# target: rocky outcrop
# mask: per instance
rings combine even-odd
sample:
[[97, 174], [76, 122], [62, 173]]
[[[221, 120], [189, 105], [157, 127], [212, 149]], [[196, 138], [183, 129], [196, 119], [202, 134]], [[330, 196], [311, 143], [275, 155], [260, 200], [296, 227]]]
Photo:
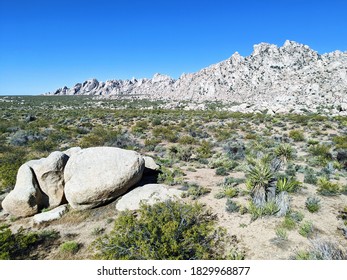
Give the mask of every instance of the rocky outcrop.
[[[146, 167], [149, 176], [158, 171], [159, 167], [151, 157], [143, 157], [134, 151], [111, 147], [96, 147], [84, 149], [74, 147], [62, 152], [57, 151], [52, 153], [46, 158], [30, 161], [19, 167], [15, 188], [2, 200], [2, 208], [9, 214], [18, 217], [25, 217], [35, 215], [33, 223], [39, 223], [58, 218], [65, 212], [67, 206], [61, 207], [67, 201], [72, 208], [80, 210], [91, 208], [104, 204], [121, 196], [142, 179]], [[37, 214], [41, 209], [53, 209], [53, 210]], [[144, 174], [145, 182], [147, 177]]]
[[17, 217], [24, 217], [31, 216], [37, 213], [42, 206], [43, 208], [42, 194], [33, 171], [27, 164], [23, 164], [19, 169], [17, 175], [16, 184], [14, 188], [5, 198], [2, 203], [2, 206], [5, 211], [10, 214]]
[[124, 193], [141, 179], [144, 168], [144, 161], [141, 155], [133, 151], [125, 150], [117, 148], [107, 147], [95, 147], [81, 150], [79, 153], [72, 154], [68, 162], [65, 167], [64, 175], [65, 183], [65, 195], [67, 200], [72, 207], [76, 209], [86, 209], [96, 207], [116, 198]]
[[250, 56], [244, 57], [236, 53], [226, 60], [208, 67], [198, 72], [190, 74], [184, 74], [176, 80], [164, 75], [157, 74], [151, 79], [114, 80], [105, 82], [99, 82], [94, 79], [78, 84], [71, 88], [64, 87], [48, 94], [55, 95], [92, 95], [110, 98], [116, 98], [129, 95], [138, 98], [147, 98], [155, 100], [202, 101], [211, 101], [215, 100], [233, 102], [235, 106], [231, 106], [230, 111], [255, 112], [266, 112], [270, 114], [291, 112], [298, 113], [304, 111], [317, 112], [322, 106], [330, 108], [328, 113], [347, 115], [347, 52], [336, 51], [321, 55], [307, 46], [291, 41], [286, 41], [282, 47], [265, 43], [255, 44], [253, 52]]
[[148, 184], [143, 186], [135, 188], [127, 193], [117, 202], [116, 207], [117, 211], [132, 210], [136, 210], [140, 208], [141, 203], [145, 203], [151, 205], [155, 203], [165, 201], [171, 199], [176, 199], [181, 197], [182, 191], [175, 189], [167, 187], [169, 186], [158, 184]]

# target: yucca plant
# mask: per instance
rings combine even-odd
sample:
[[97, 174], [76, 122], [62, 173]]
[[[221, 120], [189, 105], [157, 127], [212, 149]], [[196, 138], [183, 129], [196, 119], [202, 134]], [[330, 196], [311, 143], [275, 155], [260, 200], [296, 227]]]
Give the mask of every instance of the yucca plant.
[[276, 187], [279, 193], [280, 192], [284, 192], [293, 193], [297, 191], [302, 187], [302, 183], [292, 178], [288, 178], [284, 177], [282, 178], [280, 178], [277, 182]]
[[267, 189], [274, 180], [274, 174], [268, 164], [266, 164], [258, 160], [255, 165], [249, 167], [247, 178], [247, 184], [250, 189], [251, 187], [251, 194], [254, 203], [258, 206], [263, 206], [267, 200]]
[[341, 188], [339, 184], [337, 183], [330, 182], [326, 177], [320, 177], [318, 180], [317, 184], [318, 186], [317, 192], [321, 194], [321, 195], [330, 196], [336, 195], [340, 194]]
[[294, 158], [294, 150], [292, 146], [288, 144], [281, 144], [283, 145], [279, 145], [275, 150], [275, 152], [276, 156], [280, 157], [284, 162], [290, 160]]

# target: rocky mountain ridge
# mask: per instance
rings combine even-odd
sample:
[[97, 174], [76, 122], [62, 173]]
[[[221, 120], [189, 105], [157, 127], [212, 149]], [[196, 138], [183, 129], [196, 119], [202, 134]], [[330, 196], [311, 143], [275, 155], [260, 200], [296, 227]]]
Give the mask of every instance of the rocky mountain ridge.
[[238, 105], [232, 106], [229, 110], [246, 111], [269, 110], [273, 112], [284, 112], [296, 110], [310, 111], [315, 112], [322, 107], [328, 113], [347, 115], [347, 52], [336, 51], [321, 55], [306, 45], [287, 40], [282, 47], [266, 43], [261, 43], [254, 46], [251, 56], [243, 57], [236, 52], [228, 59], [191, 74], [184, 74], [177, 80], [165, 75], [157, 74], [151, 79], [111, 80], [104, 82], [100, 82], [95, 79], [88, 80], [71, 88], [64, 87], [46, 94], [51, 95], [89, 95], [110, 98], [128, 97], [135, 98], [144, 98], [154, 100], [168, 100], [196, 102], [213, 101], [231, 102]]

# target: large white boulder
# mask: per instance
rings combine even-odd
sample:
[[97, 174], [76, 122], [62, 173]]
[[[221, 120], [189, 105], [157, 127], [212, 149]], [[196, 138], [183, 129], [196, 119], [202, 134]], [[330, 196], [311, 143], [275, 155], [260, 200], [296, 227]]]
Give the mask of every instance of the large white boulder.
[[34, 174], [31, 168], [27, 164], [23, 164], [19, 169], [17, 173], [16, 184], [14, 188], [5, 198], [2, 203], [2, 206], [5, 211], [11, 215], [18, 217], [24, 217], [31, 216], [37, 213], [41, 206], [42, 202], [42, 194], [39, 187]]
[[47, 196], [46, 198], [48, 201], [47, 207], [52, 208], [59, 206], [62, 202], [64, 195], [64, 168], [69, 158], [66, 154], [58, 151], [51, 153], [47, 158], [43, 158], [38, 160], [32, 160], [26, 163], [26, 164], [32, 168], [35, 174], [40, 188], [43, 193]]
[[176, 199], [181, 197], [182, 191], [173, 188], [169, 188], [168, 186], [160, 184], [148, 184], [143, 186], [136, 188], [127, 193], [117, 202], [116, 207], [117, 211], [132, 210], [136, 210], [140, 208], [141, 202], [151, 205], [155, 203], [165, 201], [171, 199]]
[[144, 168], [144, 160], [141, 155], [136, 152], [112, 147], [94, 147], [81, 150], [80, 152], [72, 154], [65, 167], [64, 173], [65, 185], [65, 195], [67, 200], [71, 206], [76, 209], [89, 209], [103, 204], [118, 197], [126, 192], [129, 188], [133, 186], [141, 179]]

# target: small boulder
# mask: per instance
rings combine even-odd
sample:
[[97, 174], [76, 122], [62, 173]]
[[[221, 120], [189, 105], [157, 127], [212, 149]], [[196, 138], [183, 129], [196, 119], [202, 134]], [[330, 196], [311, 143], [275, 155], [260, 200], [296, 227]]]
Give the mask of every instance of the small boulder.
[[33, 169], [36, 176], [39, 186], [42, 191], [48, 198], [48, 204], [49, 208], [53, 208], [58, 206], [62, 203], [64, 195], [64, 169], [67, 162], [69, 158], [66, 154], [58, 151], [51, 153], [47, 158], [43, 158], [39, 160], [33, 160], [26, 163]]
[[153, 158], [148, 156], [143, 156], [143, 158], [145, 162], [145, 172], [149, 172], [158, 171], [160, 168], [160, 166], [156, 164]]
[[145, 163], [141, 155], [133, 151], [110, 147], [94, 147], [81, 150], [80, 152], [72, 154], [65, 167], [64, 173], [65, 185], [65, 196], [71, 207], [79, 210], [92, 208], [101, 205], [118, 197], [126, 192], [129, 188], [133, 186], [141, 179], [144, 169]]
[[2, 203], [2, 206], [5, 211], [10, 214], [17, 217], [25, 217], [35, 215], [42, 206], [42, 194], [39, 187], [35, 176], [31, 168], [27, 164], [23, 164], [19, 169], [17, 175], [16, 183], [14, 188], [5, 198]]
[[180, 198], [182, 194], [182, 191], [176, 189], [170, 188], [168, 186], [160, 184], [148, 184], [141, 187], [137, 187], [126, 194], [117, 202], [116, 207], [117, 211], [132, 210], [136, 210], [140, 208], [141, 202], [146, 203], [152, 205], [157, 202], [160, 202], [171, 199]]
[[36, 224], [40, 224], [42, 223], [51, 221], [56, 220], [62, 217], [68, 210], [68, 205], [66, 204], [64, 205], [62, 205], [51, 210], [46, 212], [44, 212], [34, 215], [33, 219], [33, 223]]

